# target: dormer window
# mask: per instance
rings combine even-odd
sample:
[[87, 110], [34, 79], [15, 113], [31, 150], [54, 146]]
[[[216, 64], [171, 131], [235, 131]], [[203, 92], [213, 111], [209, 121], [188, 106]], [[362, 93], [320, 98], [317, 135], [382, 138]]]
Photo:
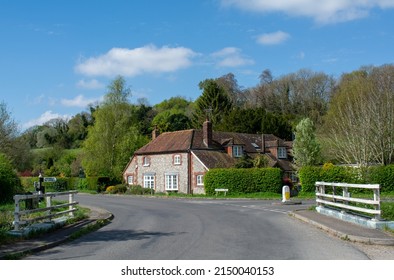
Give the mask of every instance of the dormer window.
[[143, 166], [150, 166], [150, 161], [149, 157], [143, 157]]
[[243, 153], [243, 151], [242, 146], [240, 146], [236, 145], [232, 147], [232, 151], [233, 157], [242, 157]]
[[278, 147], [278, 158], [281, 159], [287, 159], [287, 151], [285, 147]]
[[173, 160], [173, 164], [176, 165], [181, 165], [181, 156], [179, 155], [174, 155]]

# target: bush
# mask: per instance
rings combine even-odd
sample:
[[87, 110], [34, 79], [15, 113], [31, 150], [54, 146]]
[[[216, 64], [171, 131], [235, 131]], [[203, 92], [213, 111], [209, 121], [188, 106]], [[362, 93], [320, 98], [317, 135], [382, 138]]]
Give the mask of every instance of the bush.
[[131, 185], [127, 191], [126, 190], [126, 194], [137, 195], [149, 195], [153, 192], [154, 194], [154, 190], [152, 190], [149, 188], [143, 188], [142, 186], [138, 185]]
[[115, 186], [110, 186], [106, 188], [106, 193], [115, 194], [121, 193], [125, 193], [127, 191], [127, 187], [124, 185], [120, 184]]
[[[302, 167], [299, 171], [299, 177], [302, 188], [302, 192], [315, 192], [315, 182], [318, 181], [352, 183], [367, 183], [380, 184], [381, 188], [381, 192], [394, 192], [394, 165], [371, 167], [365, 170], [357, 168], [339, 166], [335, 166], [331, 164], [326, 164], [322, 167]], [[358, 191], [362, 193], [362, 190]]]
[[322, 168], [311, 166], [307, 166], [303, 167], [299, 170], [298, 175], [300, 180], [301, 188], [301, 193], [315, 192], [315, 185], [316, 181], [320, 181], [321, 180], [320, 173], [320, 169]]
[[23, 192], [23, 188], [22, 188], [20, 180], [12, 165], [10, 161], [5, 154], [0, 153], [0, 203], [4, 203], [12, 201], [15, 194]]
[[231, 194], [242, 193], [271, 192], [280, 193], [282, 185], [282, 173], [280, 169], [276, 168], [259, 168], [243, 169], [233, 168], [231, 169], [212, 169], [206, 173], [204, 181], [205, 190], [206, 194], [211, 195], [215, 194], [215, 189], [220, 188], [227, 188]]
[[383, 192], [393, 192], [394, 190], [394, 164], [391, 165], [375, 167], [371, 168], [369, 173], [371, 182], [373, 183], [380, 184], [382, 193]]

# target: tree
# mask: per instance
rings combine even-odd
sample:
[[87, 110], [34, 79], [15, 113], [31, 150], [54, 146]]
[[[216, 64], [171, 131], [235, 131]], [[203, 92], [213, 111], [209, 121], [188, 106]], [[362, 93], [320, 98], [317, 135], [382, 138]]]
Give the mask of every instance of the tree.
[[293, 142], [293, 155], [295, 163], [298, 167], [308, 166], [312, 166], [320, 163], [320, 146], [316, 139], [315, 134], [315, 130], [313, 122], [309, 118], [305, 118], [300, 121], [296, 127], [295, 132], [295, 139]]
[[394, 65], [384, 65], [380, 67], [364, 67], [351, 73], [342, 76], [336, 92], [331, 100], [329, 110], [325, 119], [325, 123], [322, 131], [328, 148], [338, 161], [350, 164], [356, 164], [361, 167], [365, 167], [371, 164], [378, 163], [384, 165], [394, 162]]
[[215, 80], [209, 79], [202, 82], [200, 82], [199, 86], [203, 91], [202, 95], [196, 100], [195, 104], [195, 108], [192, 119], [193, 125], [195, 127], [201, 127], [206, 118], [209, 117], [213, 125], [214, 130], [215, 129], [220, 126], [221, 123], [224, 116], [228, 114], [232, 108], [232, 103], [225, 91]]
[[10, 202], [15, 194], [21, 191], [21, 184], [19, 178], [16, 173], [9, 159], [4, 153], [0, 153], [0, 203]]
[[88, 176], [107, 176], [113, 179], [120, 180], [122, 172], [134, 151], [147, 142], [146, 138], [140, 134], [137, 128], [137, 124], [133, 122], [133, 106], [128, 102], [128, 98], [130, 91], [125, 85], [123, 78], [118, 77], [109, 85], [109, 91], [105, 97], [103, 104], [94, 112], [95, 124], [89, 128], [87, 140], [83, 144], [84, 156], [83, 165]]
[[17, 127], [17, 123], [13, 120], [10, 113], [8, 112], [6, 104], [3, 102], [1, 103], [0, 104], [0, 151], [9, 155], [12, 154], [12, 149], [13, 141], [17, 136], [18, 131]]

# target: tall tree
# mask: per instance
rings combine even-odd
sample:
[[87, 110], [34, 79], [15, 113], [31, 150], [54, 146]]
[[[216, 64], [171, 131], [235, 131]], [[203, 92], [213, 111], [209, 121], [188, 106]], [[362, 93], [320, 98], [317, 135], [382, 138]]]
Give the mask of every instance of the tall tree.
[[394, 148], [394, 65], [385, 65], [380, 67], [364, 67], [351, 73], [343, 75], [339, 84], [338, 89], [331, 101], [329, 110], [325, 120], [323, 131], [326, 141], [328, 147], [339, 161], [351, 164], [356, 164], [362, 167], [377, 163], [384, 165], [393, 162]]
[[93, 175], [98, 176], [107, 176], [120, 181], [122, 171], [134, 151], [147, 142], [146, 138], [140, 134], [137, 128], [137, 124], [133, 122], [133, 106], [127, 101], [131, 91], [125, 85], [123, 78], [118, 77], [109, 85], [109, 91], [105, 97], [103, 103], [94, 113], [95, 122], [93, 126], [89, 128], [88, 136], [83, 146], [85, 156], [83, 162], [84, 169], [89, 176]]
[[8, 111], [6, 104], [2, 101], [0, 104], [0, 152], [6, 153], [6, 154], [10, 155], [12, 150], [13, 141], [17, 136], [18, 133], [17, 124], [13, 119]]
[[315, 128], [313, 122], [309, 118], [305, 118], [300, 121], [295, 130], [295, 138], [293, 142], [293, 155], [296, 166], [300, 167], [305, 166], [312, 166], [320, 163], [321, 158], [320, 157], [320, 146], [316, 139], [315, 132]]
[[229, 113], [232, 108], [232, 103], [230, 99], [226, 93], [223, 87], [218, 84], [215, 80], [209, 79], [199, 83], [200, 90], [204, 90], [202, 94], [195, 102], [195, 108], [192, 119], [193, 125], [195, 127], [201, 127], [203, 123], [207, 117], [211, 120], [214, 129], [220, 127], [223, 117]]

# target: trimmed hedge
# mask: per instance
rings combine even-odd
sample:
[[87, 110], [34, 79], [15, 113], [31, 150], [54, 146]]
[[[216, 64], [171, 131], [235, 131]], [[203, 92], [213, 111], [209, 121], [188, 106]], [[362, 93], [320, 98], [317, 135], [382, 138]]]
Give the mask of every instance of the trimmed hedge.
[[[52, 183], [47, 183], [49, 182], [44, 183], [47, 192], [50, 191], [54, 191], [59, 192], [57, 191], [76, 190], [88, 190], [92, 191], [101, 192], [105, 191], [106, 187], [110, 185], [111, 181], [106, 177], [90, 177], [86, 178], [72, 177], [57, 177], [57, 181]], [[34, 190], [33, 186], [35, 181], [38, 181], [38, 177], [20, 177], [23, 188], [27, 191]]]
[[302, 187], [301, 192], [306, 193], [311, 192], [315, 192], [315, 182], [318, 181], [351, 183], [367, 183], [380, 184], [381, 188], [381, 192], [394, 192], [394, 165], [380, 166], [370, 167], [365, 170], [351, 167], [335, 166], [331, 164], [326, 164], [322, 167], [317, 167], [307, 166], [300, 169], [298, 174], [301, 186]]
[[212, 169], [205, 174], [204, 181], [205, 191], [207, 195], [211, 195], [215, 194], [215, 189], [220, 188], [224, 188], [228, 189], [230, 194], [245, 193], [267, 192], [280, 193], [282, 186], [282, 171], [278, 168], [256, 168], [246, 169], [232, 168], [230, 169]]

